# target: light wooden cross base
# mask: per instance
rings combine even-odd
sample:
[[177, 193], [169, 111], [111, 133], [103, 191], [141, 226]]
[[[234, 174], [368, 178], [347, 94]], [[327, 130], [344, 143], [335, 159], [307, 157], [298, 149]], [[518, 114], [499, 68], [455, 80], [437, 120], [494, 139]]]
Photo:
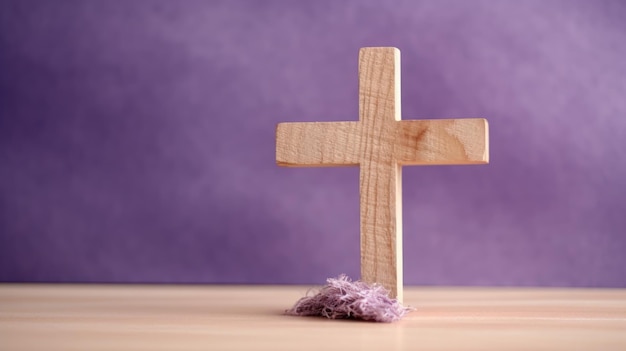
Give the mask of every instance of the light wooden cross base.
[[0, 285], [0, 350], [221, 350], [461, 350], [626, 350], [626, 289], [546, 289], [460, 288], [406, 288], [404, 301], [417, 309], [399, 322], [387, 324], [286, 316], [281, 313], [309, 289], [301, 286], [178, 286], [86, 285], [5, 285]]

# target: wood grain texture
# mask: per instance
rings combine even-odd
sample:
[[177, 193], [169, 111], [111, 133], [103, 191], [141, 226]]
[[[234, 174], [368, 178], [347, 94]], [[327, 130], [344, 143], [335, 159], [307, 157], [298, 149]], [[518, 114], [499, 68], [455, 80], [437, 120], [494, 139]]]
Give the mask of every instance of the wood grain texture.
[[279, 166], [294, 167], [360, 166], [361, 277], [364, 281], [381, 283], [402, 302], [402, 165], [488, 164], [488, 125], [486, 119], [401, 120], [400, 83], [400, 51], [395, 48], [362, 48], [359, 54], [359, 121], [290, 123], [279, 123], [276, 132], [276, 159]]
[[281, 313], [307, 292], [308, 286], [161, 286], [97, 285], [0, 285], [0, 350], [273, 350], [546, 350], [626, 350], [626, 289], [590, 289], [406, 288], [405, 302], [417, 309], [397, 323], [385, 324], [286, 316]]

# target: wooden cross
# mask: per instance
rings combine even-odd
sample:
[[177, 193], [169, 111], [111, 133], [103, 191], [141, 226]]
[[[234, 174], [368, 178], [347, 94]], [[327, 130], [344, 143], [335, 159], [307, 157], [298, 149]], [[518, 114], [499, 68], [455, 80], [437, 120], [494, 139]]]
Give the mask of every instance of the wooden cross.
[[279, 123], [276, 132], [276, 161], [279, 166], [301, 167], [360, 166], [360, 182], [361, 280], [371, 283], [377, 282], [390, 290], [391, 295], [402, 301], [403, 274], [402, 267], [402, 207], [401, 166], [406, 165], [428, 165], [483, 164], [488, 163], [488, 122], [484, 119], [401, 120], [400, 85], [400, 52], [397, 48], [382, 47], [378, 48], [362, 48], [359, 53], [359, 121], [329, 122]]

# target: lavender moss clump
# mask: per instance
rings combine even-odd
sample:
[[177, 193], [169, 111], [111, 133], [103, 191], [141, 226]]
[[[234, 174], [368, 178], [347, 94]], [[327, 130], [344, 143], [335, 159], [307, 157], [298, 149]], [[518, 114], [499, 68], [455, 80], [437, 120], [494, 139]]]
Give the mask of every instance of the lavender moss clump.
[[379, 284], [369, 284], [359, 281], [351, 281], [346, 275], [342, 275], [337, 278], [327, 278], [327, 284], [314, 295], [301, 298], [292, 308], [286, 311], [287, 315], [304, 316], [321, 316], [331, 319], [352, 319], [379, 322], [393, 322], [399, 320], [412, 309], [405, 307], [396, 300], [389, 297], [389, 292]]

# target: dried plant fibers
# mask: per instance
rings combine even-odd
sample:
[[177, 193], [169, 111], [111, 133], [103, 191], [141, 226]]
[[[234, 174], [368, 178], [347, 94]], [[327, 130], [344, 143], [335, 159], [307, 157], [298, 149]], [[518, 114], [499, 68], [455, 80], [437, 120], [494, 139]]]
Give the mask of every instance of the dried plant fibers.
[[329, 278], [324, 286], [315, 294], [301, 298], [292, 308], [285, 312], [290, 315], [301, 316], [320, 316], [332, 319], [351, 319], [378, 322], [393, 322], [401, 319], [412, 308], [405, 307], [395, 299], [389, 298], [389, 291], [379, 284], [370, 284], [360, 281], [351, 281], [346, 275], [342, 275], [337, 278]]

